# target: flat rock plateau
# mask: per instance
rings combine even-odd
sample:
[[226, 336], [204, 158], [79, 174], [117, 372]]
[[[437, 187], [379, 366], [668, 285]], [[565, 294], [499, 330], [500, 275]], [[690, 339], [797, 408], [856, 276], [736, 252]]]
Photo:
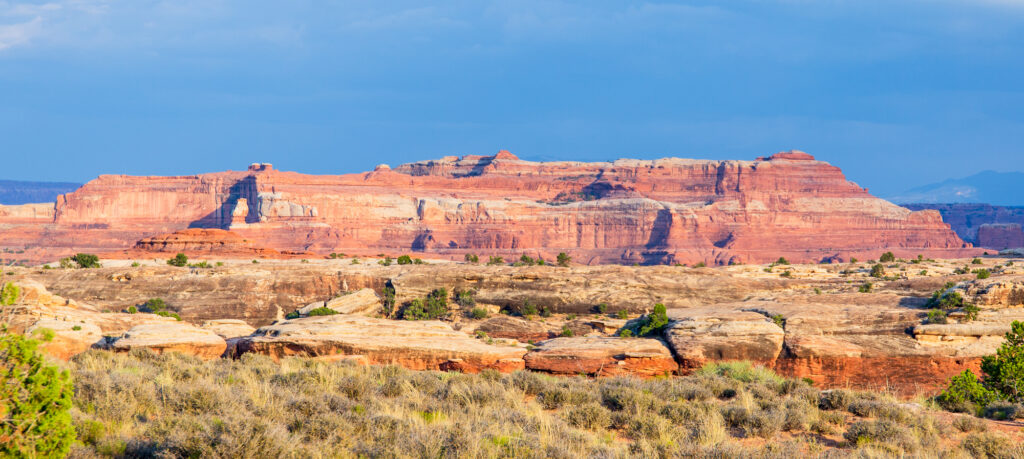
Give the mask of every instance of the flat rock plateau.
[[958, 237], [934, 210], [911, 211], [873, 196], [867, 190], [847, 180], [839, 169], [800, 151], [783, 152], [751, 161], [718, 161], [671, 158], [655, 160], [619, 160], [612, 162], [530, 162], [503, 151], [491, 156], [448, 157], [345, 175], [312, 175], [280, 171], [267, 164], [253, 164], [248, 170], [173, 177], [101, 176], [51, 203], [0, 206], [0, 247], [6, 248], [3, 260], [33, 264], [80, 252], [99, 253], [122, 252], [127, 258], [155, 252], [249, 256], [267, 258], [303, 258], [334, 253], [369, 255], [391, 251], [414, 252], [430, 258], [461, 260], [467, 253], [509, 257], [524, 253], [549, 260], [564, 251], [580, 264], [766, 263], [783, 256], [794, 262], [844, 261], [854, 257], [866, 259], [882, 247], [901, 256], [957, 257], [981, 254]]
[[[964, 369], [978, 370], [981, 357], [995, 352], [1013, 320], [1024, 320], [1024, 264], [1007, 258], [898, 260], [884, 264], [885, 278], [869, 277], [873, 262], [817, 264], [744, 264], [720, 267], [587, 265], [502, 266], [433, 260], [418, 264], [386, 265], [383, 258], [340, 257], [325, 259], [203, 259], [205, 267], [169, 267], [164, 259], [104, 259], [102, 268], [78, 269], [9, 267], [0, 282], [19, 284], [22, 292], [14, 322], [15, 329], [49, 328], [56, 336], [44, 349], [61, 360], [93, 347], [122, 351], [140, 348], [187, 353], [204, 359], [237, 358], [247, 353], [397, 365], [413, 369], [504, 372], [525, 369], [554, 374], [608, 376], [628, 374], [644, 377], [688, 373], [711, 361], [750, 360], [789, 376], [808, 378], [820, 387], [891, 388], [908, 395], [936, 390]], [[955, 292], [981, 309], [976, 319], [969, 321], [959, 309], [950, 310], [946, 324], [927, 324], [925, 304], [934, 291]], [[449, 310], [436, 320], [398, 320], [400, 310], [444, 288]], [[667, 307], [668, 325], [647, 337], [619, 337], [659, 302]], [[151, 298], [161, 298], [181, 320], [143, 312], [129, 313]], [[982, 280], [964, 268], [989, 270], [991, 276]]]

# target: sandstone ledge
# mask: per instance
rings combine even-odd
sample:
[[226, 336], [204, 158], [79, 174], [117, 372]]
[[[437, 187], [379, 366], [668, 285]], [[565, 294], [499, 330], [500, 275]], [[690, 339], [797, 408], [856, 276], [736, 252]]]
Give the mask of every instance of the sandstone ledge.
[[342, 315], [333, 315], [289, 320], [258, 329], [252, 336], [238, 340], [237, 354], [254, 353], [268, 355], [276, 359], [288, 356], [300, 356], [335, 359], [337, 355], [363, 356], [368, 364], [393, 364], [416, 370], [438, 370], [457, 369], [468, 373], [490, 368], [506, 372], [525, 368], [523, 357], [527, 350], [517, 347], [489, 345], [452, 329], [449, 325], [438, 321], [401, 321]]

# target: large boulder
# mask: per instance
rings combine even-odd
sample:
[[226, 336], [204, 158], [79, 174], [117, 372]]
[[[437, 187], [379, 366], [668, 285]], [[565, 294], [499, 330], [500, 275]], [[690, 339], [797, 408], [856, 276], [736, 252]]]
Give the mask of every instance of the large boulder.
[[31, 336], [50, 329], [53, 333], [53, 338], [40, 344], [40, 350], [52, 357], [66, 361], [73, 356], [85, 351], [97, 344], [103, 342], [104, 338], [100, 327], [90, 322], [82, 321], [73, 321], [53, 319], [40, 319], [26, 330], [26, 334]]
[[227, 346], [225, 340], [211, 330], [198, 328], [184, 322], [174, 322], [170, 323], [159, 323], [138, 325], [132, 328], [122, 336], [114, 340], [110, 347], [115, 351], [129, 351], [133, 349], [145, 348], [150, 349], [158, 353], [173, 352], [197, 356], [203, 359], [212, 359], [217, 358], [224, 354]]
[[315, 302], [298, 309], [299, 315], [308, 315], [310, 311], [323, 307], [331, 309], [342, 314], [355, 314], [367, 316], [375, 315], [381, 312], [382, 304], [380, 299], [372, 289], [364, 288], [354, 292], [346, 293], [328, 300]]
[[488, 368], [503, 371], [512, 371], [524, 368], [523, 356], [527, 350], [519, 347], [490, 345], [455, 330], [445, 323], [438, 321], [400, 321], [339, 314], [295, 319], [260, 328], [250, 337], [242, 338], [237, 345], [237, 354], [256, 353], [270, 356], [275, 359], [287, 356], [303, 356], [334, 360], [362, 356], [361, 360], [371, 364], [393, 364], [416, 370], [454, 370], [473, 372]]
[[574, 375], [581, 374], [600, 376], [610, 376], [628, 374], [643, 376], [653, 376], [673, 373], [679, 368], [670, 351], [660, 340], [643, 338], [596, 337], [559, 337], [542, 342], [524, 358], [528, 369], [553, 373]]
[[705, 309], [670, 310], [671, 322], [664, 332], [664, 337], [671, 347], [681, 367], [688, 369], [698, 368], [711, 361], [730, 360], [749, 360], [768, 365], [773, 364], [782, 351], [785, 334], [784, 330], [761, 313], [746, 311], [721, 311]]

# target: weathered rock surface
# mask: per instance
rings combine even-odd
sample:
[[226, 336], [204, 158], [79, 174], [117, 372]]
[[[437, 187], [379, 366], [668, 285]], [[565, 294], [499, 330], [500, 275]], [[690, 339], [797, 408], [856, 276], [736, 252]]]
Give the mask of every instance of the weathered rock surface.
[[30, 279], [23, 278], [12, 282], [19, 287], [21, 293], [18, 303], [13, 306], [14, 312], [9, 324], [14, 331], [23, 331], [43, 320], [71, 323], [70, 327], [87, 323], [99, 327], [104, 335], [115, 335], [120, 334], [137, 325], [149, 323], [166, 323], [176, 321], [172, 318], [142, 313], [134, 314], [106, 312], [89, 303], [74, 300], [53, 294], [40, 283]]
[[546, 324], [540, 322], [527, 320], [521, 318], [504, 315], [499, 315], [487, 319], [475, 327], [475, 330], [485, 332], [489, 336], [493, 338], [505, 338], [517, 340], [521, 342], [538, 341], [547, 339], [554, 335]]
[[137, 325], [120, 337], [114, 340], [110, 347], [115, 351], [123, 352], [143, 348], [152, 350], [158, 353], [175, 352], [196, 356], [203, 359], [214, 359], [223, 355], [227, 346], [225, 340], [211, 330], [201, 329], [185, 323], [177, 322], [167, 322], [169, 323]]
[[97, 325], [83, 320], [75, 322], [65, 320], [47, 319], [41, 319], [27, 329], [26, 334], [31, 336], [44, 329], [52, 330], [55, 334], [52, 340], [40, 343], [40, 350], [51, 356], [65, 361], [75, 355], [85, 351], [98, 344], [103, 342], [104, 338], [101, 330]]
[[211, 331], [224, 339], [228, 339], [248, 336], [252, 334], [256, 329], [244, 321], [236, 319], [219, 319], [204, 322], [200, 328]]
[[727, 360], [748, 360], [772, 367], [781, 353], [785, 334], [783, 329], [761, 314], [747, 311], [723, 311], [704, 309], [670, 310], [671, 323], [664, 332], [665, 338], [674, 351], [680, 366], [686, 369], [696, 369], [709, 362]]
[[536, 348], [524, 357], [528, 369], [553, 373], [571, 375], [583, 374], [599, 376], [632, 375], [649, 377], [675, 373], [678, 367], [670, 351], [660, 340], [642, 338], [595, 337], [560, 337], [540, 342]]
[[[529, 301], [558, 313], [588, 313], [601, 303], [608, 303], [610, 312], [625, 308], [634, 314], [644, 312], [660, 302], [673, 309], [740, 300], [752, 294], [782, 291], [790, 281], [739, 277], [713, 269], [688, 269], [680, 267], [581, 266], [570, 268], [547, 266], [523, 267], [446, 264], [405, 266], [353, 265], [346, 261], [318, 260], [314, 263], [284, 262], [231, 265], [206, 269], [193, 269], [162, 266], [37, 271], [30, 276], [56, 293], [110, 310], [119, 310], [159, 296], [184, 320], [197, 323], [222, 318], [241, 319], [255, 326], [267, 325], [294, 310], [335, 298], [348, 302], [343, 292], [367, 288], [379, 293], [390, 280], [395, 289], [397, 305], [422, 297], [442, 286], [450, 291], [473, 289], [478, 303], [502, 306], [517, 306]], [[365, 298], [370, 307], [369, 291], [355, 298]]]
[[368, 316], [376, 315], [381, 312], [382, 303], [380, 299], [372, 289], [364, 288], [353, 292], [345, 292], [339, 296], [325, 301], [311, 303], [297, 310], [302, 315], [306, 315], [311, 311], [318, 308], [325, 307], [343, 314], [354, 314]]
[[[226, 228], [261, 247], [292, 251], [336, 252], [419, 251], [460, 258], [463, 254], [485, 252], [517, 257], [525, 250], [549, 260], [564, 250], [579, 263], [759, 262], [784, 256], [793, 261], [816, 261], [826, 258], [860, 256], [888, 247], [901, 256], [962, 254], [964, 245], [933, 209], [915, 213], [875, 197], [845, 178], [839, 169], [801, 152], [786, 152], [753, 161], [712, 161], [671, 158], [651, 161], [631, 160], [592, 163], [523, 161], [506, 151], [493, 156], [451, 157], [339, 177], [307, 175], [261, 167], [243, 171], [172, 177], [102, 176], [57, 199], [51, 218], [0, 217], [0, 224], [8, 225], [0, 235], [0, 247], [47, 247], [46, 252], [28, 254], [39, 259], [78, 251], [98, 252], [129, 249], [140, 239], [190, 228]], [[165, 239], [144, 241], [142, 245], [165, 249], [181, 242]]]
[[962, 291], [966, 299], [980, 307], [994, 308], [1015, 307], [1024, 306], [1024, 275], [1009, 275], [976, 280], [970, 282], [958, 289]]
[[475, 372], [485, 369], [493, 369], [506, 372], [524, 368], [523, 356], [527, 350], [517, 347], [490, 345], [453, 330], [449, 325], [438, 321], [400, 321], [345, 315], [334, 315], [295, 319], [260, 328], [252, 336], [239, 340], [236, 351], [240, 354], [253, 352], [277, 358], [288, 356], [301, 356], [334, 359], [344, 356], [359, 356], [370, 364], [393, 364], [416, 370], [457, 370], [467, 372]]

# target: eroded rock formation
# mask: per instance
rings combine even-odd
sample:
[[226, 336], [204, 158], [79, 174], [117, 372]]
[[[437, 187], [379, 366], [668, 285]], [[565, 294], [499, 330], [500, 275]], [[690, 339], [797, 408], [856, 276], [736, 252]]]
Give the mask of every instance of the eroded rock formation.
[[[254, 245], [284, 251], [342, 252], [419, 251], [459, 258], [467, 252], [517, 255], [525, 251], [549, 260], [565, 250], [579, 263], [715, 263], [772, 261], [782, 255], [795, 262], [847, 258], [886, 248], [905, 256], [963, 254], [964, 244], [933, 210], [913, 212], [869, 195], [868, 191], [845, 179], [839, 169], [799, 151], [785, 152], [752, 161], [709, 161], [671, 158], [651, 161], [623, 160], [612, 162], [529, 162], [503, 151], [493, 156], [450, 157], [341, 176], [320, 176], [278, 171], [264, 164], [245, 171], [174, 177], [102, 176], [57, 199], [50, 214], [8, 209], [0, 213], [0, 223], [11, 225], [0, 236], [0, 246], [38, 248], [31, 256], [40, 259], [74, 251], [128, 250], [138, 240], [189, 228], [229, 229]], [[142, 246], [164, 249], [187, 241], [163, 239], [141, 241]]]

